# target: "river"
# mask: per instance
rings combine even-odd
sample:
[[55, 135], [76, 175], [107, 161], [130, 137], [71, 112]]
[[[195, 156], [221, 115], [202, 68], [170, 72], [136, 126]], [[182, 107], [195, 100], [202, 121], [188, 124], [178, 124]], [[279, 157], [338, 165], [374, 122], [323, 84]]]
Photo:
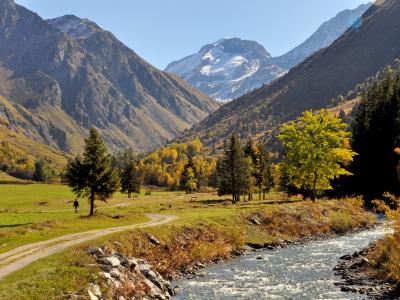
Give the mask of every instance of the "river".
[[373, 241], [382, 238], [386, 231], [383, 226], [370, 230], [324, 240], [272, 251], [267, 251], [243, 256], [225, 263], [214, 265], [199, 272], [200, 277], [193, 279], [186, 279], [172, 283], [179, 287], [178, 294], [175, 299], [189, 300], [234, 299], [256, 300], [264, 299], [369, 299], [363, 295], [342, 292], [334, 283], [340, 281], [339, 277], [335, 276], [333, 269], [339, 260], [340, 256], [358, 251], [364, 248]]

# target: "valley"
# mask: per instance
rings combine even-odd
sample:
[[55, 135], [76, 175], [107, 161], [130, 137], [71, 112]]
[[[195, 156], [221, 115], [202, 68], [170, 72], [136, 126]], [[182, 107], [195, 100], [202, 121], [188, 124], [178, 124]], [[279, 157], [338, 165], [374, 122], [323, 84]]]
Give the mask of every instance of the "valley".
[[316, 5], [306, 1], [258, 1], [257, 6], [237, 4], [229, 7], [207, 0], [199, 8], [199, 3], [121, 1], [111, 4], [91, 1], [65, 3], [0, 0], [0, 299], [138, 300], [144, 299], [397, 299], [400, 294], [399, 242], [400, 238], [400, 1], [394, 0], [331, 2]]

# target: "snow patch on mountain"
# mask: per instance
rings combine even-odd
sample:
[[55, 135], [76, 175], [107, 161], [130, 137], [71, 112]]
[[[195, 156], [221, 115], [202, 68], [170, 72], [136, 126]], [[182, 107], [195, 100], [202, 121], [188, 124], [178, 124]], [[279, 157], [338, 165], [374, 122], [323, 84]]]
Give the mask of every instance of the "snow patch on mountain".
[[87, 38], [91, 36], [101, 29], [93, 22], [87, 19], [80, 18], [73, 15], [67, 15], [58, 18], [46, 20], [51, 26], [55, 27], [61, 31], [66, 33], [77, 39], [83, 39]]
[[[197, 88], [211, 96], [218, 101], [225, 102], [242, 95], [252, 90], [261, 86], [260, 82], [265, 83], [285, 74], [286, 70], [276, 66], [271, 63], [271, 55], [260, 45], [253, 41], [242, 40], [237, 38], [227, 38], [203, 47], [200, 51], [177, 62], [171, 63], [166, 69], [166, 71], [177, 74]], [[253, 77], [258, 79], [253, 81]]]

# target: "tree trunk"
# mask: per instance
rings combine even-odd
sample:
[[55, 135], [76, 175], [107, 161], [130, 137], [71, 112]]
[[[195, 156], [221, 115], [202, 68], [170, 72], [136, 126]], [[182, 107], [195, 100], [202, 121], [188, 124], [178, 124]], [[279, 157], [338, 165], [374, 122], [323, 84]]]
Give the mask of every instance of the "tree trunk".
[[314, 178], [313, 189], [311, 198], [314, 203], [316, 200], [316, 194], [317, 178], [317, 173], [314, 172]]
[[94, 214], [94, 205], [95, 197], [93, 192], [91, 192], [90, 199], [90, 212], [89, 216], [93, 216]]

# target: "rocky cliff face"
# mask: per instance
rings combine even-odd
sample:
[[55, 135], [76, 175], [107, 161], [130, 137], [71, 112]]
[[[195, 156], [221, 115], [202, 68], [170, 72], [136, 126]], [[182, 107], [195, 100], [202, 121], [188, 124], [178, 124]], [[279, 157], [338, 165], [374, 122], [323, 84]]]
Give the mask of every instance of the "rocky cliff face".
[[[35, 14], [9, 0], [0, 0], [0, 93], [16, 105], [16, 109], [25, 112], [30, 119], [38, 118], [41, 123], [30, 130], [40, 132], [41, 139], [66, 151], [75, 152], [80, 149], [88, 128], [95, 126], [101, 130], [105, 139], [114, 150], [131, 147], [137, 150], [147, 150], [172, 138], [188, 127], [204, 118], [219, 106], [216, 102], [199, 92], [177, 77], [158, 70], [146, 62], [109, 32], [102, 29], [91, 21], [73, 16], [65, 16], [57, 19], [45, 21]], [[39, 131], [38, 127], [46, 129]]]

